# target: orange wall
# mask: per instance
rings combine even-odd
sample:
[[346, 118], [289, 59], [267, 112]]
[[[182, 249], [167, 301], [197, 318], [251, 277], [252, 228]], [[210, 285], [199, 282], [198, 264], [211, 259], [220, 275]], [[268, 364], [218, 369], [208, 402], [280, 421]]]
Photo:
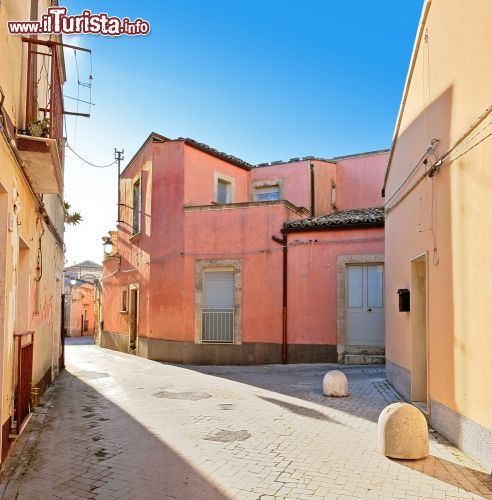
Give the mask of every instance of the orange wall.
[[184, 206], [201, 205], [209, 205], [215, 201], [214, 184], [214, 171], [235, 179], [235, 195], [232, 201], [234, 203], [249, 202], [249, 172], [241, 168], [228, 163], [191, 147], [184, 146], [184, 167], [185, 171], [184, 202]]
[[242, 259], [243, 272], [242, 303], [242, 341], [247, 342], [265, 342], [282, 343], [282, 246], [272, 240], [273, 235], [281, 236], [279, 230], [288, 216], [288, 209], [282, 205], [241, 208], [218, 211], [211, 210], [186, 213], [185, 222], [186, 257], [185, 310], [185, 322], [186, 340], [194, 340], [195, 294], [195, 259], [216, 259], [227, 258]]
[[94, 297], [94, 289], [93, 285], [88, 284], [72, 287], [73, 291], [71, 298], [70, 323], [69, 330], [70, 336], [80, 336], [82, 328], [82, 315], [88, 320], [88, 330], [82, 334], [87, 335], [93, 335], [95, 331], [95, 320]]
[[[319, 183], [317, 208], [330, 203], [331, 181], [334, 177], [336, 167], [333, 163], [310, 160], [253, 169], [249, 172], [186, 145], [181, 141], [148, 144], [122, 176], [122, 220], [118, 232], [121, 264], [116, 256], [105, 260], [103, 315], [105, 331], [127, 335], [129, 330], [129, 315], [120, 313], [121, 286], [138, 283], [140, 293], [138, 334], [145, 337], [195, 341], [195, 260], [200, 259], [242, 259], [243, 272], [242, 323], [242, 342], [282, 342], [282, 246], [272, 240], [273, 235], [280, 236], [284, 221], [302, 217], [282, 203], [262, 206], [207, 208], [192, 211], [183, 207], [210, 205], [214, 197], [214, 171], [235, 178], [235, 202], [250, 202], [250, 182], [272, 179], [283, 179], [285, 187], [284, 198], [295, 205], [310, 208], [311, 194], [311, 162]], [[294, 297], [290, 317], [291, 341], [297, 343], [336, 343], [336, 332], [328, 323], [336, 320], [336, 279], [331, 279], [336, 273], [336, 253], [382, 253], [382, 243], [351, 243], [350, 238], [365, 234], [363, 230], [320, 232], [319, 239], [326, 239], [332, 234], [347, 240], [342, 246], [316, 245], [312, 255], [319, 272], [310, 272], [308, 287], [305, 274], [306, 261], [311, 259], [310, 244], [289, 249], [292, 280], [289, 293]], [[131, 236], [132, 206], [132, 183], [140, 176], [142, 185], [142, 231], [139, 237]], [[360, 192], [346, 189], [347, 197]], [[309, 236], [301, 235], [290, 239], [304, 239]], [[371, 176], [372, 169], [362, 170]], [[371, 236], [375, 230], [366, 230]], [[379, 236], [383, 231], [375, 229]]]
[[412, 259], [424, 253], [428, 255], [428, 347], [428, 393], [430, 398], [492, 430], [492, 392], [489, 387], [492, 377], [490, 319], [492, 262], [490, 258], [492, 227], [486, 215], [490, 214], [492, 177], [490, 163], [492, 144], [489, 135], [490, 115], [476, 127], [471, 127], [491, 104], [492, 73], [490, 69], [492, 47], [489, 21], [492, 17], [492, 3], [488, 0], [475, 0], [471, 9], [468, 3], [457, 0], [434, 0], [422, 27], [423, 37], [415, 49], [413, 70], [402, 112], [386, 189], [386, 199], [390, 200], [415, 166], [415, 171], [406, 184], [410, 186], [430, 167], [418, 163], [433, 138], [440, 139], [429, 161], [442, 156], [469, 130], [467, 137], [443, 164], [433, 178], [427, 177], [386, 216], [387, 270], [386, 280], [387, 305], [386, 312], [387, 356], [390, 361], [412, 372], [412, 358], [411, 313], [398, 313], [395, 289], [410, 286]]
[[295, 162], [255, 168], [251, 170], [251, 183], [262, 180], [284, 179], [284, 193], [283, 198], [300, 207], [311, 209], [311, 188], [310, 165], [310, 161]]
[[337, 344], [337, 255], [375, 254], [384, 253], [384, 228], [376, 227], [366, 229], [330, 230], [294, 233], [288, 233], [288, 342], [302, 344]]
[[384, 200], [381, 195], [381, 189], [388, 160], [388, 152], [376, 154], [354, 157], [337, 160], [336, 170], [337, 202], [337, 209], [342, 210], [353, 208], [375, 207], [384, 205]]

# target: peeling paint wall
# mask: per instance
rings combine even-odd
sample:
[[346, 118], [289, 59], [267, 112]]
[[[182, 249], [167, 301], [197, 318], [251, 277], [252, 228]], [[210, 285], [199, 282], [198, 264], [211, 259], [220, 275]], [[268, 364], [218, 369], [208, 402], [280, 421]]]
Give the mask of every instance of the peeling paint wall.
[[[44, 204], [46, 212], [59, 236], [63, 239], [63, 226], [64, 216], [61, 193], [44, 197], [34, 194], [29, 185], [28, 180], [2, 131], [0, 137], [0, 377], [0, 420], [3, 444], [7, 443], [8, 423], [12, 415], [16, 380], [15, 370], [17, 354], [14, 335], [29, 330], [34, 330], [34, 343], [32, 383], [43, 391], [58, 371], [58, 364], [61, 351], [60, 320], [61, 314], [61, 287], [64, 257], [62, 246], [49, 229], [40, 208]], [[26, 81], [26, 61], [27, 51], [19, 37], [7, 34], [7, 19], [30, 19], [31, 2], [27, 0], [3, 0], [0, 4], [0, 88], [5, 97], [4, 108], [9, 120], [18, 128], [24, 128]], [[43, 13], [51, 2], [44, 0], [39, 3], [39, 14]]]

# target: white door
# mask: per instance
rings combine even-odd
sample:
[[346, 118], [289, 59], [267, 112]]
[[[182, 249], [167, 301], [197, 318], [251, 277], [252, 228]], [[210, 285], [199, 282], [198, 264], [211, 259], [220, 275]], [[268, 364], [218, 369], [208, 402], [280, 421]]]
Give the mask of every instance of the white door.
[[368, 347], [384, 347], [384, 336], [383, 269], [383, 264], [347, 265], [347, 295], [346, 299], [347, 315], [347, 346]]

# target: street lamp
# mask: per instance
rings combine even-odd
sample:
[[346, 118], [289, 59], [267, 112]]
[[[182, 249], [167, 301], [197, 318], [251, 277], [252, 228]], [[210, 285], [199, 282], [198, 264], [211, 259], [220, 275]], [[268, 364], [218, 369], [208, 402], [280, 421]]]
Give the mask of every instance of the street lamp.
[[107, 256], [111, 255], [113, 248], [111, 237], [107, 236], [103, 236], [105, 237], [102, 237], [103, 243], [104, 252], [105, 256]]

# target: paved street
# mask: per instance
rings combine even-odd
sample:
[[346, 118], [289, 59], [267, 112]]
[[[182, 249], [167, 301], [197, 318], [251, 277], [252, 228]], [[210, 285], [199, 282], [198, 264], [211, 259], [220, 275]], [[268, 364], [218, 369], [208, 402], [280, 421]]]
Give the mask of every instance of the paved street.
[[88, 345], [88, 339], [79, 339], [66, 347], [67, 369], [50, 388], [4, 467], [0, 481], [0, 493], [4, 499], [94, 498], [149, 499], [174, 498], [182, 499], [357, 498], [492, 498], [492, 478], [460, 452], [432, 433], [431, 456], [419, 461], [392, 461], [377, 453], [377, 418], [383, 407], [399, 398], [384, 381], [384, 369], [380, 367], [342, 367], [349, 380], [350, 397], [337, 399], [325, 398], [321, 393], [321, 380], [329, 365], [308, 365], [241, 367], [180, 367], [158, 363]]

